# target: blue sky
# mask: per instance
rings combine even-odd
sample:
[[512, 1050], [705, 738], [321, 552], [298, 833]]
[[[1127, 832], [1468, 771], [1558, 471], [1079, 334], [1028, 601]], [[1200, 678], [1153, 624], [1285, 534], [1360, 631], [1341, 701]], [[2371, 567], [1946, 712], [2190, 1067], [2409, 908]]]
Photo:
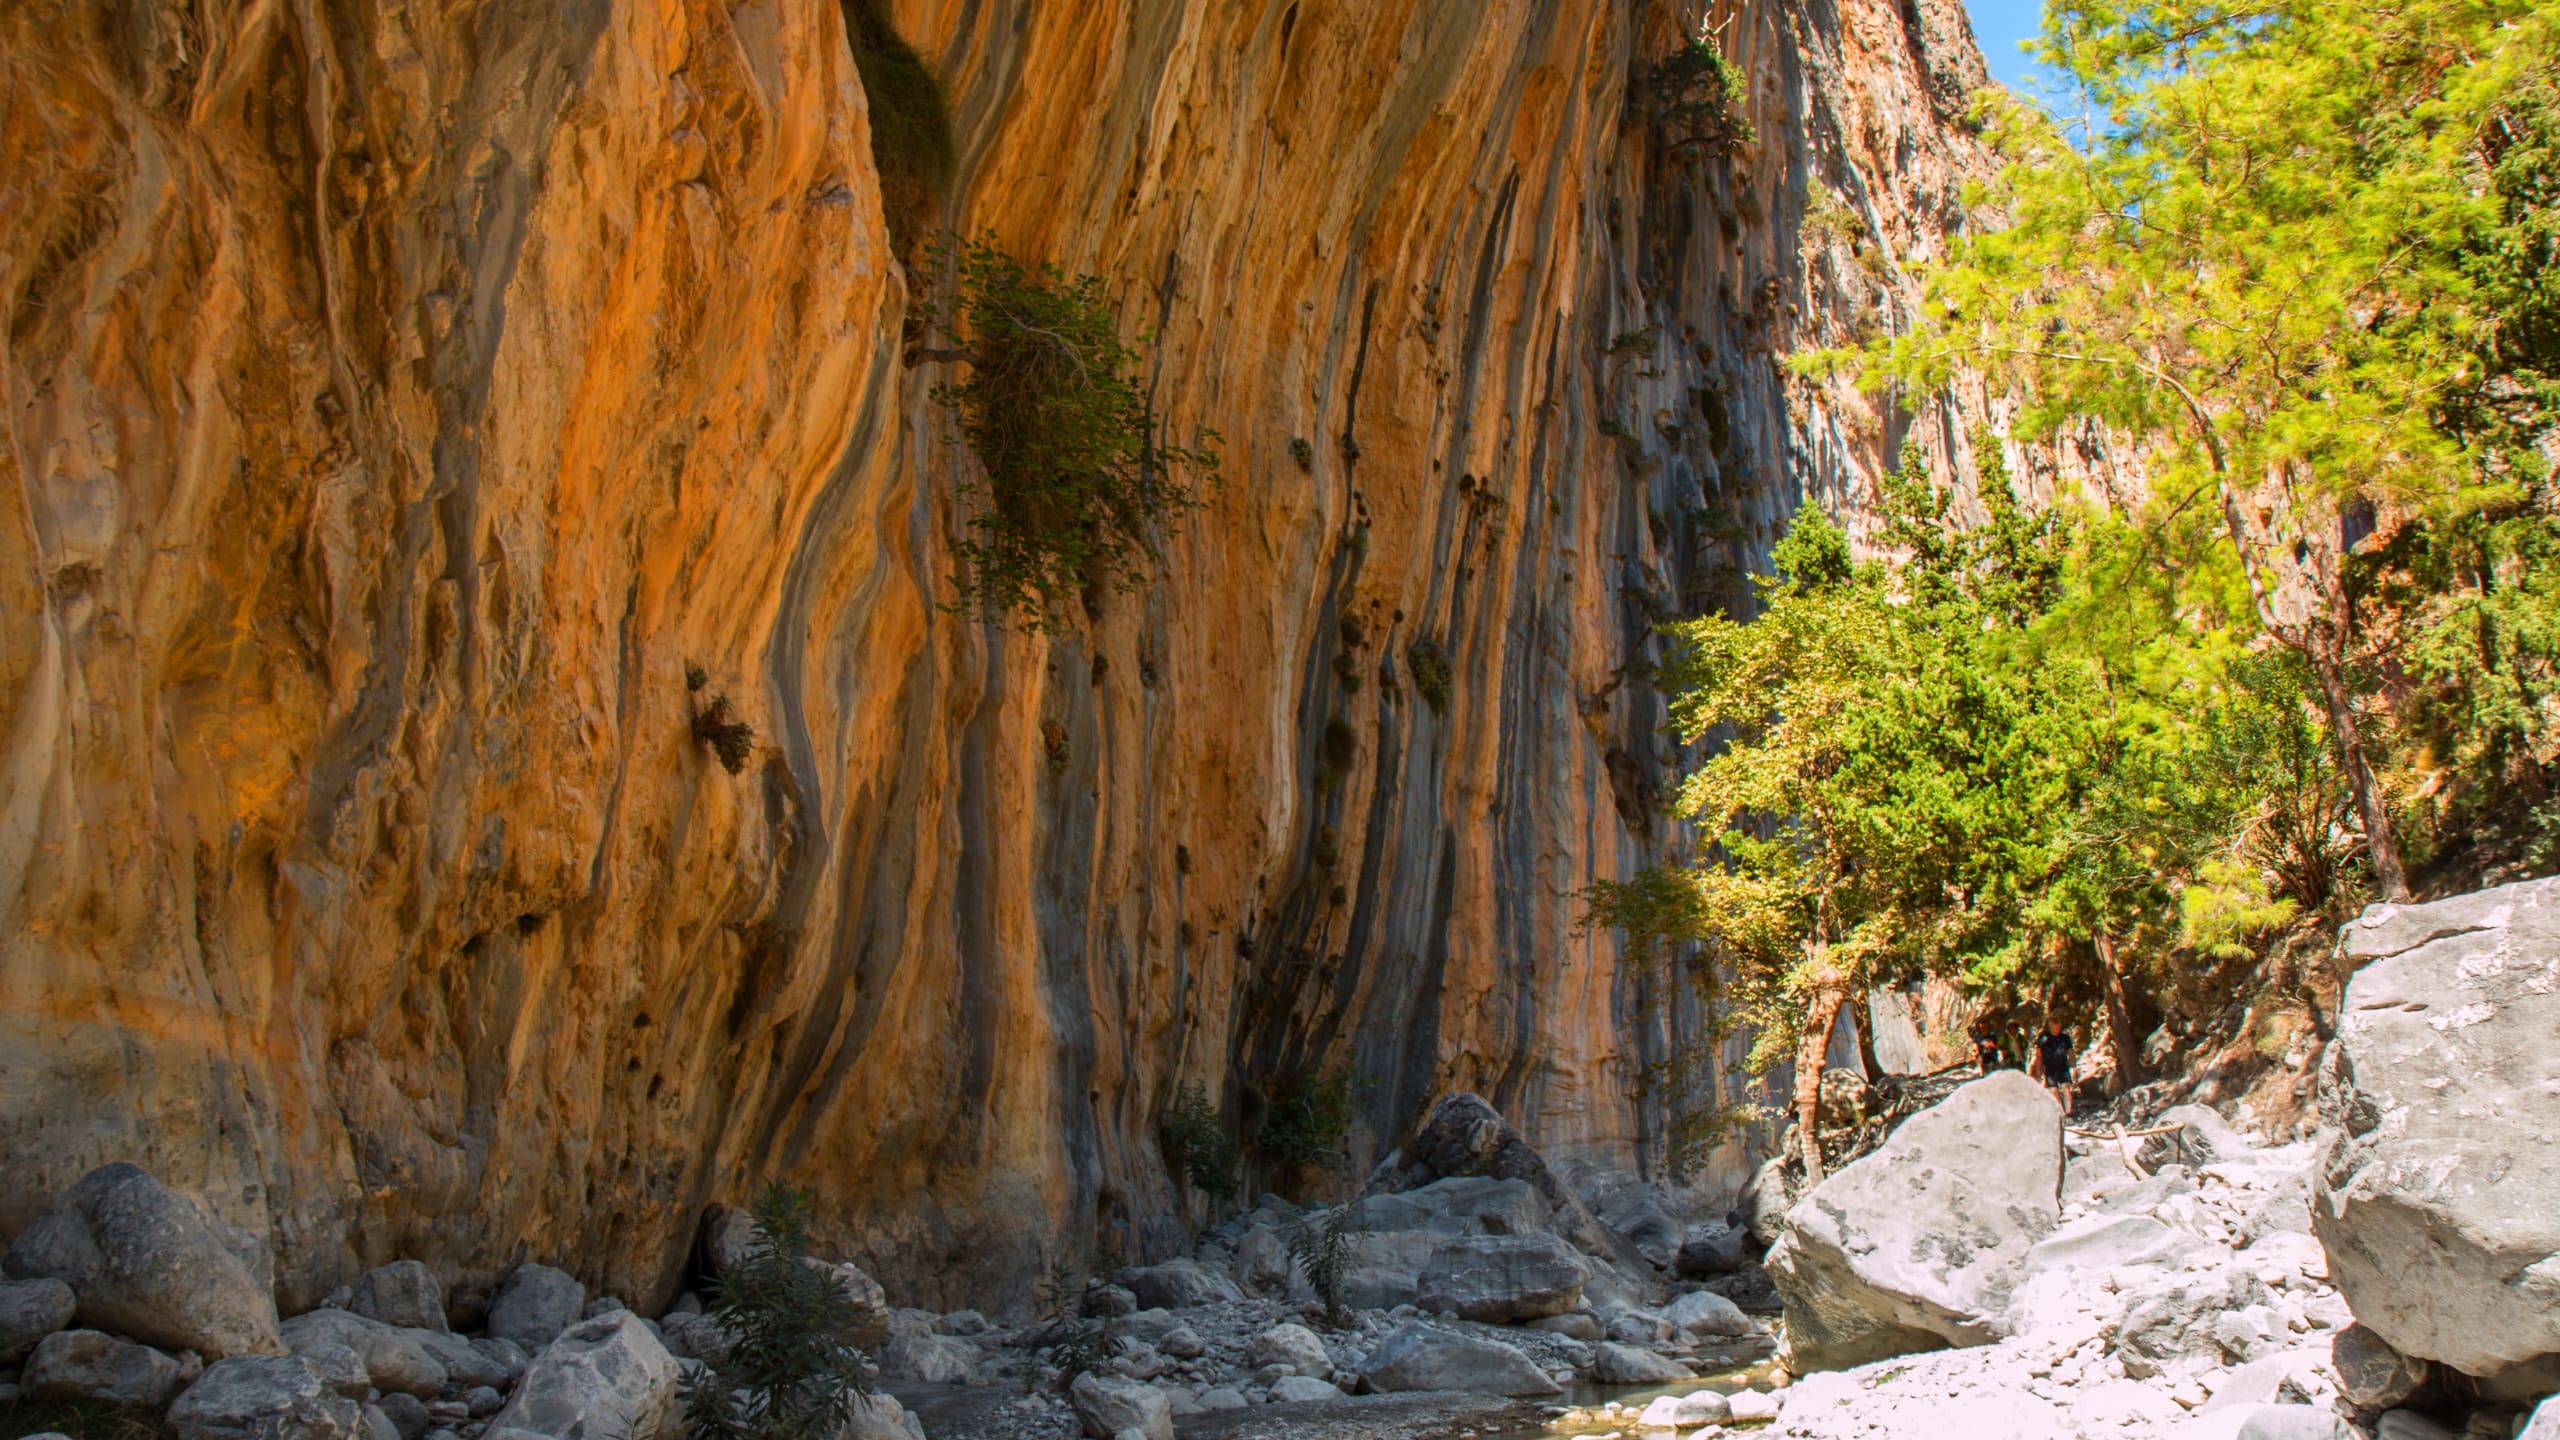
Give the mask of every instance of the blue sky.
[[2042, 0], [1966, 0], [1977, 39], [1993, 76], [2014, 90], [2031, 91], [2029, 81], [2035, 70], [2020, 49], [2020, 42], [2036, 35], [2041, 27]]

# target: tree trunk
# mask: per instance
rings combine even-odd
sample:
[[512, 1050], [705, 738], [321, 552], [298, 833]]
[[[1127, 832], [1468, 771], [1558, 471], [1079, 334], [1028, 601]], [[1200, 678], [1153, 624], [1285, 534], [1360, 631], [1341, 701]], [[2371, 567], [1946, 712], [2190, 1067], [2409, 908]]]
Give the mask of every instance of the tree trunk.
[[2095, 934], [2094, 941], [2100, 964], [2104, 1011], [2116, 1073], [2116, 1088], [2120, 1093], [2138, 1082], [2143, 1072], [2140, 1039], [2134, 1035], [2127, 979], [2117, 960], [2112, 939], [2103, 929]]
[[1796, 1063], [1795, 1106], [1806, 1171], [1808, 1192], [1825, 1178], [1818, 1129], [1821, 1082], [1832, 1029], [1848, 995], [1847, 976], [1831, 970], [1818, 981], [1811, 998]]
[[1861, 989], [1847, 1001], [1851, 1021], [1855, 1028], [1858, 1052], [1864, 1079], [1871, 1085], [1880, 1081], [1884, 1074], [1876, 1047], [1872, 1014], [1871, 991]]
[[2403, 904], [2412, 898], [2376, 777], [2365, 752], [2340, 665], [2324, 643], [2299, 646], [2309, 658], [2318, 677], [2340, 759], [2365, 830], [2369, 854], [2375, 869], [2382, 899]]

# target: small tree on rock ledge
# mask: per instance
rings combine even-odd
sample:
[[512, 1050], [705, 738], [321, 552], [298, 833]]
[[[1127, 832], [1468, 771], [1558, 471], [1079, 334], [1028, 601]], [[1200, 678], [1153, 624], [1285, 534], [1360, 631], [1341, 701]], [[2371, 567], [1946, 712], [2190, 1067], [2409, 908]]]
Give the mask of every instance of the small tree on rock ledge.
[[1150, 577], [1160, 559], [1156, 537], [1165, 524], [1199, 504], [1198, 486], [1217, 481], [1216, 432], [1202, 431], [1197, 449], [1163, 439], [1150, 396], [1136, 378], [1142, 352], [1120, 336], [1116, 308], [1096, 275], [1069, 277], [1055, 265], [1025, 266], [988, 235], [966, 244], [949, 236], [932, 251], [932, 269], [950, 276], [950, 299], [920, 306], [923, 321], [950, 344], [918, 349], [915, 360], [965, 363], [966, 377], [935, 386], [933, 398], [953, 412], [984, 477], [962, 491], [981, 500], [959, 545], [958, 608], [1039, 631], [1054, 624], [1067, 596], [1135, 589]]

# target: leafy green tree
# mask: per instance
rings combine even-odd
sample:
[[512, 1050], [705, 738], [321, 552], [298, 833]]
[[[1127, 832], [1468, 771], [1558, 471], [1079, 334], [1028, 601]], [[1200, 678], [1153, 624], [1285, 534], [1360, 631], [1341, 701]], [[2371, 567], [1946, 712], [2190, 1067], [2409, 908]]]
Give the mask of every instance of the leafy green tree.
[[851, 1423], [854, 1400], [868, 1389], [866, 1358], [852, 1339], [863, 1313], [831, 1269], [808, 1260], [811, 1193], [774, 1184], [762, 1193], [753, 1209], [758, 1236], [712, 1280], [709, 1310], [730, 1342], [724, 1355], [685, 1378], [682, 1400], [687, 1427], [698, 1440], [831, 1440]]
[[965, 244], [949, 238], [932, 248], [929, 268], [948, 277], [950, 299], [918, 307], [925, 325], [949, 343], [915, 350], [915, 360], [963, 363], [966, 377], [935, 386], [934, 398], [954, 415], [984, 478], [962, 489], [978, 501], [958, 548], [960, 607], [991, 620], [1012, 620], [1034, 631], [1055, 626], [1069, 597], [1135, 589], [1152, 577], [1159, 562], [1158, 533], [1200, 503], [1199, 488], [1217, 482], [1216, 433], [1205, 430], [1194, 447], [1167, 440], [1139, 375], [1143, 352], [1120, 335], [1118, 312], [1098, 276], [1071, 277], [1052, 264], [1024, 265], [989, 235]]
[[2050, 14], [2046, 51], [2103, 115], [2076, 138], [2029, 107], [1993, 104], [1989, 132], [2012, 163], [1974, 208], [1987, 221], [1930, 274], [1920, 323], [1873, 351], [1876, 373], [1928, 386], [1970, 367], [2026, 397], [2031, 429], [2094, 418], [2141, 444], [2153, 487], [2151, 522], [2171, 528], [2202, 513], [2219, 523], [2259, 631], [2301, 656], [2315, 684], [2338, 769], [2352, 795], [2379, 890], [2397, 899], [2409, 892], [2352, 667], [2359, 639], [2349, 585], [2346, 525], [2376, 508], [2436, 521], [2457, 517], [2514, 490], [2527, 459], [2512, 446], [2484, 448], [2447, 421], [2468, 409], [2517, 410], [2485, 358], [2517, 311], [2539, 243], [2489, 178], [2503, 126], [2553, 73], [2555, 14], [2530, 0], [2425, 0], [2384, 10], [2289, 1], [2233, 7], [2206, 0], [2066, 0]]

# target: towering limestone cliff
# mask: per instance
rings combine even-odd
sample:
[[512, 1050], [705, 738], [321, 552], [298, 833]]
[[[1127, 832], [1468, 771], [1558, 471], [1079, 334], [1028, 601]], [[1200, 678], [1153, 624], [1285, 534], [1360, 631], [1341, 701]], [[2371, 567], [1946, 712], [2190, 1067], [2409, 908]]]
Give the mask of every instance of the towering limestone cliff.
[[[645, 1299], [678, 1283], [699, 1208], [778, 1175], [819, 1189], [829, 1233], [909, 1303], [1006, 1303], [1054, 1256], [1170, 1250], [1184, 1217], [1155, 1135], [1176, 1088], [1199, 1082], [1248, 1130], [1277, 1087], [1329, 1066], [1365, 1074], [1359, 1143], [1380, 1144], [1445, 1087], [1479, 1089], [1563, 1161], [1659, 1168], [1667, 1102], [1632, 1098], [1641, 1069], [1689, 1040], [1681, 989], [1578, 930], [1578, 891], [1675, 843], [1657, 808], [1677, 763], [1646, 675], [1657, 619], [1737, 600], [1782, 518], [1809, 495], [1853, 514], [1905, 429], [1944, 457], [1971, 411], [1946, 396], [1884, 405], [1785, 376], [1775, 356], [1874, 327], [1909, 296], [1891, 262], [1938, 246], [1981, 159], [1961, 120], [1984, 75], [1955, 0], [1548, 0], [900, 1], [881, 12], [942, 75], [961, 152], [947, 223], [1108, 280], [1131, 323], [1155, 328], [1153, 386], [1173, 427], [1222, 431], [1225, 487], [1167, 538], [1165, 579], [1039, 640], [946, 610], [966, 455], [903, 352], [919, 284], [891, 252], [863, 91], [836, 0], [301, 5], [30, 0], [0, 14], [0, 385], [6, 393], [0, 588], [0, 1235], [101, 1160], [134, 1159], [277, 1240], [289, 1304], [392, 1256], [426, 1257], [466, 1290], [530, 1255]], [[1641, 77], [1701, 26], [1743, 70], [1755, 139], [1732, 158], [1682, 152]], [[733, 778], [689, 728], [714, 693], [755, 728], [757, 752]]]

